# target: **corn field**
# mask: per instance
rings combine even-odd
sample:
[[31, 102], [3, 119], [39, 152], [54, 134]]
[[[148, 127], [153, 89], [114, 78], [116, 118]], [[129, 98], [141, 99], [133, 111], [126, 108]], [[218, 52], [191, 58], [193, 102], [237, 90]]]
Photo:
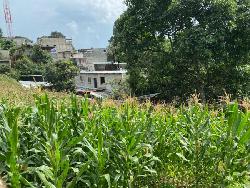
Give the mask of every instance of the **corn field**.
[[209, 107], [196, 104], [178, 108], [163, 106], [154, 106], [149, 103], [139, 104], [132, 99], [120, 104], [113, 102], [94, 102], [87, 99], [80, 99], [72, 96], [67, 103], [50, 98], [46, 95], [35, 97], [35, 105], [28, 105], [20, 107], [16, 105], [11, 105], [3, 101], [0, 106], [0, 175], [9, 187], [19, 188], [24, 187], [68, 188], [99, 187], [107, 188], [134, 187], [248, 187], [250, 179], [250, 113], [241, 111], [235, 103], [216, 110]]

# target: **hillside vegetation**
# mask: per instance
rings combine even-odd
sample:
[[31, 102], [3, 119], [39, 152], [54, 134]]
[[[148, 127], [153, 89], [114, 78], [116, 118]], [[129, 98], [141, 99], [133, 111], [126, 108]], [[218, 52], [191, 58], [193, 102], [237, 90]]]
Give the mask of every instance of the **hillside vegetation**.
[[[35, 91], [26, 91], [15, 82], [6, 78], [1, 78], [1, 87], [7, 82], [13, 85], [5, 85], [4, 92], [16, 91], [8, 95], [1, 90], [1, 96], [9, 99], [0, 103], [0, 176], [12, 187], [49, 187], [53, 188], [96, 187], [212, 187], [243, 187], [249, 185], [250, 175], [250, 111], [241, 112], [237, 104], [226, 105], [222, 108], [217, 110], [209, 108], [198, 103], [193, 103], [187, 106], [176, 108], [172, 106], [153, 106], [149, 103], [138, 104], [135, 100], [129, 99], [120, 105], [112, 101], [97, 102], [86, 99], [79, 100], [75, 97], [67, 98], [67, 105], [63, 100], [51, 99], [46, 95], [36, 96], [33, 104], [31, 98]], [[27, 104], [20, 107], [20, 100]]]
[[40, 89], [27, 89], [23, 87], [15, 80], [4, 75], [0, 75], [0, 101], [4, 101], [10, 103], [8, 104], [23, 105], [30, 104], [34, 104], [34, 95], [40, 96], [41, 95], [47, 93], [50, 97], [55, 98], [62, 99], [69, 95], [65, 94], [67, 93], [60, 92], [62, 93], [54, 92], [48, 92], [43, 91]]

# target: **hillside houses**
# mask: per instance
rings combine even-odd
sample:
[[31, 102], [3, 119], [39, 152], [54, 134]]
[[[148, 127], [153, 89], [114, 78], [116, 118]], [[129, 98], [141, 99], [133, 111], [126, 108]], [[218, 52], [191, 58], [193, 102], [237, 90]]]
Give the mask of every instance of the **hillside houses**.
[[[86, 48], [77, 50], [74, 48], [72, 39], [69, 39], [64, 36], [43, 36], [36, 39], [38, 40], [34, 43], [27, 38], [23, 37], [15, 37], [11, 39], [7, 38], [5, 40], [12, 40], [18, 48], [24, 45], [27, 47], [22, 53], [30, 53], [33, 45], [38, 45], [44, 50], [49, 52], [52, 56], [55, 61], [62, 60], [70, 60], [76, 64], [79, 67], [80, 71], [79, 75], [76, 78], [76, 87], [85, 90], [101, 90], [105, 92], [112, 92], [112, 83], [114, 82], [118, 83], [125, 79], [126, 75], [126, 63], [116, 63], [107, 61], [107, 48]], [[10, 60], [9, 51], [0, 50], [0, 63], [5, 63], [10, 64]]]

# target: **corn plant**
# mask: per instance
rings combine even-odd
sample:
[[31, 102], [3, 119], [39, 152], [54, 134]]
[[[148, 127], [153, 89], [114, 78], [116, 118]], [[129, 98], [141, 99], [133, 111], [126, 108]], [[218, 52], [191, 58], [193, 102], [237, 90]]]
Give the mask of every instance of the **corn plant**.
[[80, 99], [74, 96], [65, 101], [50, 98], [46, 95], [35, 97], [34, 105], [28, 105], [21, 108], [16, 105], [9, 106], [7, 101], [1, 102], [0, 109], [0, 176], [7, 181], [6, 183], [12, 187], [50, 187], [54, 188], [101, 187], [112, 187], [117, 188], [126, 187], [223, 187], [246, 186], [250, 180], [250, 168], [249, 164], [250, 158], [250, 125], [249, 112], [242, 112], [237, 105], [229, 105], [223, 109], [214, 109], [207, 106], [196, 105], [184, 106], [170, 110], [165, 106], [157, 108], [149, 103], [139, 104], [135, 101], [129, 100], [122, 103], [94, 102], [84, 98]]

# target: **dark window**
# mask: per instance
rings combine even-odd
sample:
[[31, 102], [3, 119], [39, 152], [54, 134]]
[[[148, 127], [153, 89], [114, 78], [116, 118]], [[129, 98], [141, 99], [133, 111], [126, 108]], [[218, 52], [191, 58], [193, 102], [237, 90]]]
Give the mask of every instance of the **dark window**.
[[92, 78], [88, 77], [88, 83], [91, 84], [91, 79]]
[[80, 76], [80, 80], [83, 82], [84, 81], [84, 77], [82, 76]]
[[105, 77], [100, 77], [100, 81], [102, 85], [103, 84], [105, 83]]

